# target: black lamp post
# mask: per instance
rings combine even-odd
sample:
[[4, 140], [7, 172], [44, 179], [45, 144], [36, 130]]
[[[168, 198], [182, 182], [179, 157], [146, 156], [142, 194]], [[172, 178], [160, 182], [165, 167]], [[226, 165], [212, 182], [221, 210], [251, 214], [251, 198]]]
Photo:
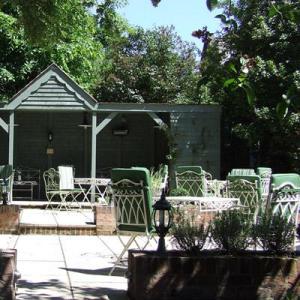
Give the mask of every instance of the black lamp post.
[[169, 230], [172, 225], [172, 223], [173, 217], [171, 204], [166, 200], [165, 193], [164, 189], [163, 188], [162, 193], [160, 198], [153, 206], [153, 210], [154, 208], [153, 215], [154, 225], [157, 235], [158, 233], [159, 239], [157, 251], [158, 253], [163, 254], [166, 252], [165, 241], [165, 237]]

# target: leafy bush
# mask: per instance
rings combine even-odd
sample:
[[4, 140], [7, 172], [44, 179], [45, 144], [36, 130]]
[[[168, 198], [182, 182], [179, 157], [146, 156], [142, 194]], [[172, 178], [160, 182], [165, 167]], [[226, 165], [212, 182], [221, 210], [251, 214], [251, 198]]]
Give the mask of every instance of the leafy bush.
[[294, 222], [290, 222], [283, 216], [279, 214], [273, 215], [269, 212], [266, 212], [259, 220], [259, 222], [253, 226], [253, 237], [258, 245], [260, 245], [264, 250], [272, 252], [277, 254], [290, 252], [292, 251], [295, 237], [295, 231], [294, 233], [295, 226]]
[[229, 253], [235, 253], [244, 250], [249, 246], [250, 242], [249, 238], [251, 235], [251, 230], [252, 226], [250, 218], [248, 214], [244, 214], [242, 210], [229, 210], [218, 214], [211, 224], [211, 234], [212, 238], [217, 245], [221, 250], [225, 250]]
[[204, 246], [208, 236], [209, 232], [209, 228], [202, 224], [197, 223], [195, 218], [195, 214], [191, 213], [190, 211], [186, 212], [182, 210], [177, 209], [175, 213], [176, 217], [176, 222], [173, 226], [171, 230], [171, 234], [173, 235], [172, 242], [177, 249], [185, 251], [191, 254], [195, 254], [199, 253]]
[[189, 196], [189, 192], [186, 189], [182, 188], [178, 188], [171, 190], [170, 195], [171, 196]]
[[157, 171], [153, 168], [150, 169], [151, 185], [152, 191], [152, 195], [156, 196], [160, 196], [162, 191], [162, 184], [164, 176], [164, 167], [163, 165], [159, 165], [159, 167]]

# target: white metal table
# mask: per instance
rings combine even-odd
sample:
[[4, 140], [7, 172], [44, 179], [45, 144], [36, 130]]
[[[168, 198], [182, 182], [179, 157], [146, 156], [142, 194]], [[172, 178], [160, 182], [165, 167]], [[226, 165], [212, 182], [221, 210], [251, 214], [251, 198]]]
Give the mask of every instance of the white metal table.
[[92, 203], [94, 198], [98, 203], [105, 205], [107, 204], [105, 197], [106, 195], [107, 197], [108, 190], [108, 186], [112, 179], [108, 178], [74, 178], [74, 185], [79, 186], [77, 187], [81, 189], [83, 196], [83, 200], [81, 201], [89, 203], [92, 208]]
[[165, 198], [171, 203], [169, 204], [176, 206], [192, 204], [198, 206], [201, 212], [205, 212], [222, 211], [227, 210], [235, 206], [239, 206], [240, 204], [240, 199], [238, 198], [230, 198], [211, 196], [203, 197], [181, 196], [171, 196]]

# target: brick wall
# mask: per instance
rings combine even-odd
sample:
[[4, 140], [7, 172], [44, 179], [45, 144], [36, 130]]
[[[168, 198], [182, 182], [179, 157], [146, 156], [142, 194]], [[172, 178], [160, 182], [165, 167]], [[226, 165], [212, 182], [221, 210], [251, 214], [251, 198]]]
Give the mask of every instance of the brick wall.
[[300, 258], [272, 257], [254, 255], [237, 257], [205, 254], [197, 257], [186, 257], [180, 256], [178, 252], [171, 252], [166, 256], [159, 256], [152, 252], [129, 250], [129, 260], [128, 269], [129, 273], [128, 290], [129, 297], [133, 300], [178, 300], [194, 300], [198, 299], [205, 300], [220, 299], [225, 300], [244, 299], [242, 300], [264, 299], [275, 300], [284, 298], [287, 293], [292, 292], [296, 295], [300, 295]]
[[114, 213], [113, 207], [109, 206], [104, 206], [96, 205], [94, 209], [95, 216], [96, 228], [97, 234], [111, 234], [116, 230]]
[[0, 205], [0, 233], [15, 233], [18, 231], [20, 220], [20, 210], [21, 212], [20, 206], [14, 205]]

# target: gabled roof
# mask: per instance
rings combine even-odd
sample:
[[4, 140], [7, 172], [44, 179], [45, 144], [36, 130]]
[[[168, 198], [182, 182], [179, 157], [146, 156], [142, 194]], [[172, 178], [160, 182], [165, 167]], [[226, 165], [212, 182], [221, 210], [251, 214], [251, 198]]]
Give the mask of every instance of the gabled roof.
[[12, 98], [5, 108], [9, 110], [84, 110], [93, 110], [97, 103], [95, 99], [86, 92], [61, 69], [56, 64], [52, 64], [16, 94]]

